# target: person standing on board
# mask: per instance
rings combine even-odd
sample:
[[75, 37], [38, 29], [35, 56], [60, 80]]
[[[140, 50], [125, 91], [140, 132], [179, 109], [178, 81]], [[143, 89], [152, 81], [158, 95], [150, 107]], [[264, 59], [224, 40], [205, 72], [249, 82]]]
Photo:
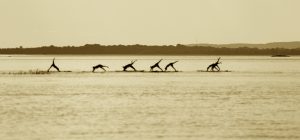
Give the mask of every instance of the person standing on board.
[[127, 71], [128, 68], [132, 68], [134, 71], [138, 71], [133, 67], [133, 64], [138, 60], [133, 60], [135, 61], [131, 61], [131, 63], [124, 66], [123, 67], [123, 71]]
[[166, 64], [165, 70], [166, 72], [168, 68], [171, 67], [175, 70], [176, 73], [177, 71], [174, 66], [174, 64], [178, 62], [179, 61], [174, 61], [176, 62], [172, 62], [167, 65]]
[[151, 66], [150, 67], [150, 71], [154, 71], [152, 70], [157, 67], [158, 68], [162, 71], [164, 70], [160, 68], [162, 67], [159, 66], [159, 64], [162, 60], [161, 58], [158, 62]]
[[52, 64], [48, 70], [46, 71], [49, 72], [52, 67], [54, 68], [59, 72], [60, 72], [59, 68], [56, 66], [54, 60], [55, 62], [55, 58], [54, 57]]

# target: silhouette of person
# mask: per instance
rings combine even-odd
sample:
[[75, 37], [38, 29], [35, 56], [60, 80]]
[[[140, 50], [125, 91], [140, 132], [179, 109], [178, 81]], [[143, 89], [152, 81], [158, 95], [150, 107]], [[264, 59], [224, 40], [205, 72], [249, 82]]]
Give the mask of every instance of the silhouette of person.
[[174, 64], [178, 62], [179, 61], [174, 61], [176, 62], [172, 62], [167, 65], [166, 64], [165, 70], [166, 72], [168, 68], [171, 67], [175, 70], [176, 73], [177, 71], [174, 66]]
[[59, 72], [60, 72], [59, 68], [56, 66], [54, 60], [55, 62], [55, 58], [54, 57], [52, 64], [48, 70], [46, 71], [49, 72], [52, 67], [54, 68]]
[[100, 64], [99, 64], [95, 66], [93, 66], [93, 71], [92, 71], [93, 73], [96, 69], [100, 68], [105, 71], [107, 70], [103, 68], [106, 68], [104, 67], [108, 68], [110, 67]]
[[123, 71], [127, 71], [128, 68], [132, 68], [134, 71], [138, 71], [133, 67], [133, 64], [138, 60], [133, 60], [135, 61], [131, 61], [131, 63], [124, 66], [123, 67]]
[[220, 67], [218, 65], [222, 63], [220, 62], [219, 61], [221, 57], [220, 56], [216, 62], [212, 64], [207, 67], [207, 71], [209, 71], [210, 68], [212, 72], [213, 71], [216, 69], [218, 71], [220, 71]]
[[158, 62], [151, 66], [150, 67], [150, 71], [154, 71], [152, 70], [157, 67], [158, 68], [162, 71], [164, 70], [160, 68], [162, 67], [159, 66], [159, 64], [162, 60], [161, 58]]

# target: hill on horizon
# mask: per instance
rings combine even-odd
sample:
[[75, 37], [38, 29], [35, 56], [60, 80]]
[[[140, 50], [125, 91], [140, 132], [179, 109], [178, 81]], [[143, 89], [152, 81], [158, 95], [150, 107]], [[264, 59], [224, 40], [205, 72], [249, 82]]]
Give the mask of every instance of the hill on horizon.
[[[289, 48], [278, 48], [280, 47], [275, 48], [249, 47], [244, 45], [244, 44], [240, 47], [234, 48], [232, 45], [231, 47], [207, 45], [195, 46], [190, 46], [179, 44], [175, 45], [155, 46], [150, 46], [137, 44], [133, 45], [109, 45], [91, 44], [87, 44], [83, 46], [67, 46], [59, 47], [51, 45], [52, 46], [46, 46], [34, 48], [25, 48], [21, 47], [17, 48], [8, 48], [0, 49], [0, 54], [114, 54], [118, 55], [125, 54], [150, 55], [300, 55], [300, 47], [288, 49]], [[278, 46], [276, 43], [272, 46]]]
[[274, 48], [278, 48], [291, 49], [300, 48], [300, 41], [294, 41], [292, 42], [276, 42], [261, 44], [242, 43], [222, 44], [213, 44], [207, 43], [191, 44], [187, 44], [187, 46], [207, 46], [220, 48], [224, 47], [229, 48], [240, 48], [244, 47], [253, 48], [263, 49]]

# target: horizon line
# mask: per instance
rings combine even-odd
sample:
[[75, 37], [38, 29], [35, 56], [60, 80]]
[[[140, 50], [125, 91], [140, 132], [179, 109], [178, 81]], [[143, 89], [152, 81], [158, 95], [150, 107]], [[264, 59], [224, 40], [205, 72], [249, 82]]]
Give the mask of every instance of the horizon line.
[[98, 43], [87, 43], [79, 45], [57, 45], [49, 44], [47, 45], [31, 46], [20, 45], [15, 47], [0, 47], [0, 49], [18, 48], [22, 46], [24, 48], [31, 48], [46, 47], [51, 46], [60, 47], [64, 47], [68, 46], [77, 47], [88, 45], [95, 45], [112, 46], [122, 45], [126, 46], [135, 45], [154, 46], [169, 46], [184, 45], [188, 45], [186, 46], [193, 45], [237, 45], [241, 44], [250, 45], [264, 45], [278, 43], [300, 43], [300, 39], [299, 41], [275, 41], [271, 42], [257, 43], [239, 42], [227, 43], [204, 43], [206, 42], [198, 43], [184, 43], [166, 44], [150, 44], [144, 43], [146, 44], [138, 43], [125, 43], [123, 44], [119, 43], [111, 44], [102, 43], [104, 44]]

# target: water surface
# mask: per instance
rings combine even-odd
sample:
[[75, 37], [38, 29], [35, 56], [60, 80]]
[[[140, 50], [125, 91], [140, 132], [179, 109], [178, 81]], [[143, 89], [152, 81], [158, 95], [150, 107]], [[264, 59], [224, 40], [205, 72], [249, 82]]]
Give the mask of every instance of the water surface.
[[[206, 66], [215, 61], [218, 56], [69, 56], [65, 55], [57, 56], [45, 56], [19, 55], [5, 56], [1, 55], [0, 60], [0, 138], [4, 140], [13, 140], [17, 139], [28, 140], [64, 140], [68, 139], [87, 140], [109, 139], [148, 140], [159, 139], [163, 140], [210, 139], [217, 140], [230, 139], [262, 139], [300, 139], [300, 57], [280, 58], [274, 58], [267, 56], [223, 56], [220, 67], [224, 70], [230, 70], [234, 72], [214, 73], [196, 72], [196, 70], [204, 70]], [[110, 65], [110, 71], [120, 70], [122, 66], [134, 59], [139, 59], [135, 65], [137, 69], [149, 70], [149, 66], [161, 58], [165, 58], [160, 65], [164, 66], [169, 62], [179, 60], [175, 67], [184, 72], [174, 73], [121, 73], [113, 72], [101, 73], [99, 69], [98, 73], [91, 73], [91, 67], [99, 63]], [[18, 74], [19, 71], [40, 70], [46, 70], [51, 65], [52, 57], [56, 57], [56, 63], [62, 70], [73, 71], [68, 73], [34, 74]]]

